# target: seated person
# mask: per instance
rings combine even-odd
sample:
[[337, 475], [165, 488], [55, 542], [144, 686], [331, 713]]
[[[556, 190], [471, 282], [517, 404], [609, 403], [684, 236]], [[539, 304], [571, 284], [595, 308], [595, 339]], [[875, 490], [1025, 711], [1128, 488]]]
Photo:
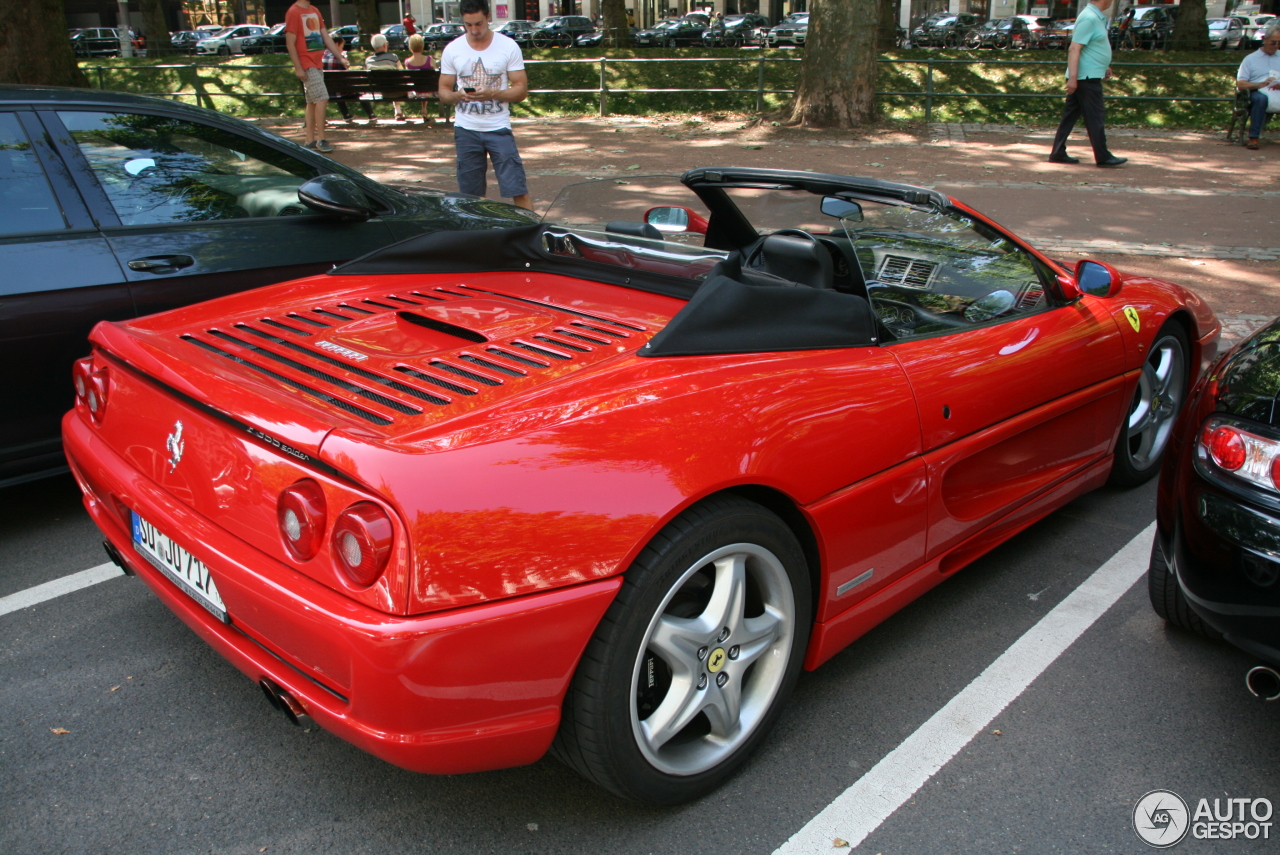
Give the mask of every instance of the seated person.
[[[338, 56], [326, 48], [322, 58], [322, 69], [326, 71], [343, 70], [349, 67], [345, 50], [345, 38], [340, 35], [333, 35], [332, 40], [338, 51]], [[335, 101], [342, 116], [348, 124], [354, 124], [348, 104], [342, 100]], [[359, 102], [371, 124], [374, 119], [371, 103], [365, 99]]]
[[[371, 46], [374, 52], [367, 57], [365, 63], [367, 70], [402, 70], [403, 66], [398, 56], [387, 50], [388, 42], [386, 36], [380, 33], [373, 36], [371, 40]], [[400, 102], [392, 102], [394, 110], [394, 120], [404, 122], [405, 118]]]
[[1273, 25], [1266, 30], [1261, 46], [1242, 61], [1237, 74], [1237, 90], [1250, 92], [1250, 121], [1247, 148], [1256, 150], [1259, 146], [1259, 137], [1272, 101], [1265, 90], [1280, 90], [1280, 25]]

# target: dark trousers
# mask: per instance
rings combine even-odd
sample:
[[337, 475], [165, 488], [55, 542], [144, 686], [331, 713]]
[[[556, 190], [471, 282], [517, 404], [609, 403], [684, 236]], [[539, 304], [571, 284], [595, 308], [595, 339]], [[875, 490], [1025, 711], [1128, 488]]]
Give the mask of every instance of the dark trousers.
[[[336, 103], [341, 114], [345, 120], [349, 120], [351, 116], [347, 102], [342, 100], [337, 100]], [[359, 100], [358, 102], [363, 108], [366, 115], [369, 120], [373, 120], [374, 116], [371, 104], [368, 100]]]
[[1269, 98], [1262, 90], [1251, 90], [1250, 95], [1250, 115], [1249, 138], [1254, 139], [1259, 138], [1267, 118], [1267, 109], [1269, 105]]
[[1105, 131], [1105, 111], [1101, 79], [1078, 79], [1076, 91], [1066, 96], [1064, 113], [1054, 140], [1051, 157], [1061, 157], [1066, 155], [1066, 142], [1078, 119], [1082, 116], [1093, 149], [1095, 162], [1101, 163], [1112, 157], [1107, 146]]

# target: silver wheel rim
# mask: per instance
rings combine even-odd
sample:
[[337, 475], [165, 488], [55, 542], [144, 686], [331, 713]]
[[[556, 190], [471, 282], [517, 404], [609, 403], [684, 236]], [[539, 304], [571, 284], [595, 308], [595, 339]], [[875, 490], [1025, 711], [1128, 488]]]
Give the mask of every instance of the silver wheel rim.
[[[760, 725], [785, 678], [795, 630], [794, 596], [786, 569], [774, 554], [758, 544], [738, 543], [719, 548], [691, 565], [668, 591], [648, 627], [634, 663], [630, 697], [631, 724], [638, 747], [650, 764], [666, 774], [686, 776], [709, 770], [732, 755]], [[642, 712], [640, 698], [666, 676], [669, 683], [651, 708]]]
[[1126, 437], [1133, 466], [1139, 470], [1145, 470], [1158, 460], [1166, 445], [1182, 403], [1185, 386], [1185, 356], [1181, 343], [1171, 335], [1158, 340], [1143, 368], [1127, 424]]

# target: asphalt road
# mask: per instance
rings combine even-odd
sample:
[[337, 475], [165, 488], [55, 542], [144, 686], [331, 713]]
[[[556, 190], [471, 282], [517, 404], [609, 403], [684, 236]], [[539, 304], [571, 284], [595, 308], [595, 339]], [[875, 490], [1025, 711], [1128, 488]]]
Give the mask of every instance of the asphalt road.
[[[269, 707], [256, 686], [211, 651], [136, 580], [122, 576], [0, 618], [0, 851], [8, 853], [400, 853], [771, 853], [945, 705], [1076, 587], [1148, 526], [1153, 516], [1154, 485], [1132, 491], [1100, 490], [1055, 513], [908, 607], [802, 681], [774, 736], [742, 773], [714, 795], [680, 809], [656, 810], [619, 802], [549, 758], [525, 768], [467, 776], [427, 777], [398, 770], [325, 733], [296, 729]], [[1233, 648], [1165, 627], [1150, 609], [1140, 580], [978, 735], [857, 848], [869, 853], [1031, 852], [1143, 852], [1129, 819], [1136, 800], [1151, 789], [1168, 788], [1187, 798], [1264, 797], [1280, 803], [1273, 768], [1280, 741], [1280, 706], [1255, 701], [1242, 686], [1251, 658]], [[0, 531], [0, 597], [102, 562], [99, 542], [67, 477], [9, 490]], [[1189, 852], [1271, 852], [1277, 841], [1187, 841], [1177, 848]]]

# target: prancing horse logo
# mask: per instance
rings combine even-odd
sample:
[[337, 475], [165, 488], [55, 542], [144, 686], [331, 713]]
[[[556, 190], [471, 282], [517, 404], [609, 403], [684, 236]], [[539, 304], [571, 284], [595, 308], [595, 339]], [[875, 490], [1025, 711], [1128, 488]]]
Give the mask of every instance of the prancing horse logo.
[[170, 472], [173, 472], [180, 461], [184, 451], [184, 444], [182, 436], [183, 432], [183, 425], [181, 421], [176, 421], [173, 432], [169, 435], [166, 441], [166, 446], [170, 455], [169, 460], [170, 468]]

